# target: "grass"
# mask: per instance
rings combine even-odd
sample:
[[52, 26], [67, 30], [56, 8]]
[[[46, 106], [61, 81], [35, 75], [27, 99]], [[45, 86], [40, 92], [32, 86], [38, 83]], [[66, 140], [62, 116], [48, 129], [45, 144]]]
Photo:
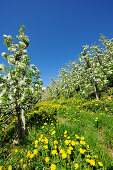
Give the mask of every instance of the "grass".
[[1, 169], [26, 169], [55, 170], [71, 170], [75, 169], [84, 170], [93, 170], [98, 169], [113, 170], [113, 109], [113, 98], [112, 94], [113, 89], [111, 89], [107, 92], [103, 92], [101, 100], [97, 100], [92, 98], [88, 99], [84, 98], [79, 94], [73, 98], [68, 99], [50, 100], [43, 101], [37, 104], [33, 111], [26, 114], [26, 123], [27, 131], [28, 135], [24, 145], [18, 144], [14, 149], [12, 143], [16, 135], [14, 127], [15, 123], [15, 120], [12, 120], [11, 128], [1, 131], [1, 157], [0, 161]]

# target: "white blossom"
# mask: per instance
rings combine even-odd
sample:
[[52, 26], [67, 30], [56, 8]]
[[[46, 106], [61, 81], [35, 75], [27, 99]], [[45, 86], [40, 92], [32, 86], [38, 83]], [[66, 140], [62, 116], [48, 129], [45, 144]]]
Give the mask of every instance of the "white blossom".
[[22, 52], [25, 54], [26, 52], [27, 54], [27, 50], [25, 48]]
[[6, 91], [6, 88], [4, 88], [1, 93], [0, 96], [1, 98], [3, 96]]
[[0, 70], [4, 70], [5, 66], [4, 64], [0, 64]]
[[8, 75], [8, 82], [11, 78], [11, 76], [9, 72]]
[[37, 84], [35, 84], [35, 87], [39, 87], [39, 85]]
[[107, 72], [110, 74], [112, 74], [112, 70], [111, 70]]
[[19, 80], [19, 85], [24, 85], [25, 84], [25, 80], [21, 80], [20, 82]]
[[21, 47], [26, 47], [26, 44], [24, 42], [20, 41], [19, 44]]
[[7, 77], [8, 76], [4, 75], [4, 79], [7, 79]]
[[99, 62], [98, 64], [97, 62], [97, 66], [100, 66]]
[[2, 54], [2, 57], [5, 57], [7, 54], [4, 52], [2, 52], [1, 56]]
[[16, 91], [16, 87], [14, 90], [14, 94]]
[[10, 47], [7, 49], [11, 52], [15, 52], [16, 50], [16, 48], [14, 47]]
[[18, 44], [14, 44], [15, 47], [18, 48], [19, 48], [19, 45]]
[[30, 67], [34, 67], [36, 65], [32, 64], [31, 63]]
[[23, 36], [21, 35], [19, 35], [19, 37], [21, 40]]
[[8, 59], [8, 63], [11, 65], [15, 64], [14, 63], [14, 58], [12, 57]]
[[9, 94], [9, 99], [12, 100], [13, 98], [11, 94]]
[[4, 34], [3, 37], [5, 38], [9, 37], [8, 36]]

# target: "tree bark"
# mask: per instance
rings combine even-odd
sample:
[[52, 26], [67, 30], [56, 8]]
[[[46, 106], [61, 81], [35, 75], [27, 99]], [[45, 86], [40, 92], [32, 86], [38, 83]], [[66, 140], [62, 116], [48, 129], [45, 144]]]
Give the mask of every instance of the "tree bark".
[[100, 92], [96, 84], [95, 85], [95, 93], [97, 100], [99, 100], [101, 95], [100, 96]]
[[22, 126], [23, 134], [25, 137], [25, 116], [24, 109], [22, 109], [22, 114], [21, 112], [22, 116]]
[[19, 141], [23, 141], [25, 138], [25, 133], [22, 127], [22, 121], [21, 114], [21, 110], [18, 106], [18, 108], [16, 108], [17, 118], [17, 132]]

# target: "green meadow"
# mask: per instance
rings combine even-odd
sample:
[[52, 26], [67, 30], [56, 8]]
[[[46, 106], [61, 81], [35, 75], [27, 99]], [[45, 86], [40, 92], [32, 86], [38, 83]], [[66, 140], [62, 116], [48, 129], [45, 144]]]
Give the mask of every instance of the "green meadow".
[[84, 97], [79, 91], [74, 97], [67, 99], [63, 98], [55, 99], [50, 99], [42, 101], [36, 104], [35, 108], [31, 111], [26, 114], [26, 132], [27, 136], [25, 141], [23, 144], [19, 143], [13, 144], [14, 140], [16, 137], [16, 117], [13, 117], [8, 124], [6, 129], [1, 126], [0, 131], [1, 140], [0, 153], [1, 157], [0, 162], [0, 170], [4, 169], [9, 170], [14, 169], [19, 170], [23, 169], [30, 170], [36, 169], [43, 170], [72, 170], [76, 169], [81, 170], [95, 170], [99, 169], [106, 170], [113, 170], [113, 88], [110, 88], [102, 93], [101, 99], [96, 100], [91, 93], [88, 97]]

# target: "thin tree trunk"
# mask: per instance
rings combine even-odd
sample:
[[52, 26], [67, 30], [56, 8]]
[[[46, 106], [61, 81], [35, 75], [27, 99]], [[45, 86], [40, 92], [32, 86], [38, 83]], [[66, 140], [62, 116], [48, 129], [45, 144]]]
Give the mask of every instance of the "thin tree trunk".
[[95, 91], [95, 95], [98, 101], [100, 98], [100, 92], [96, 84], [95, 85], [94, 89]]
[[[15, 101], [16, 106], [16, 110], [17, 124], [17, 132], [18, 138], [20, 142], [23, 142], [25, 138], [25, 132], [23, 131], [22, 124], [21, 110], [21, 108], [17, 101], [17, 99], [21, 98], [20, 97], [19, 92], [20, 91], [19, 86], [16, 90], [16, 96], [15, 94], [16, 103]], [[17, 85], [18, 84], [18, 80], [16, 80]]]
[[22, 141], [25, 139], [25, 132], [23, 131], [22, 124], [21, 113], [21, 109], [19, 108], [16, 109], [17, 113], [17, 132], [19, 140]]
[[25, 137], [25, 113], [23, 108], [22, 110], [22, 126], [23, 134]]

